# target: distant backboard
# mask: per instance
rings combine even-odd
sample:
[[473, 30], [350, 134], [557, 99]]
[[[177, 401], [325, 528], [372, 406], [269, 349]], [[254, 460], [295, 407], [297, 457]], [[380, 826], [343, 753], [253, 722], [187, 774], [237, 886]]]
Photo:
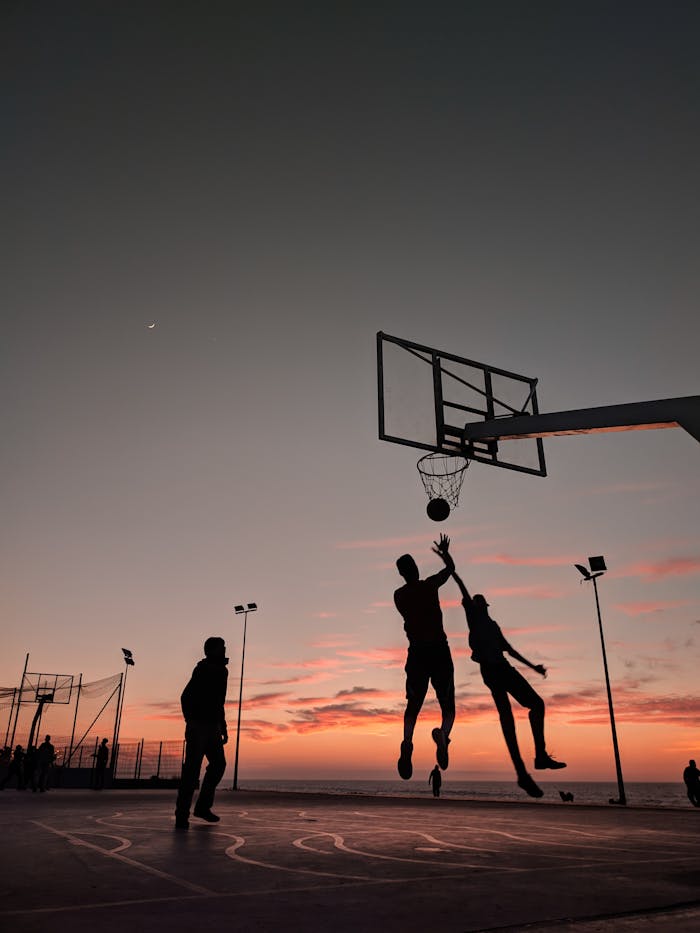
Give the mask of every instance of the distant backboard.
[[70, 704], [73, 684], [73, 675], [36, 673], [25, 672], [22, 690], [22, 702], [38, 702], [43, 698], [44, 702], [52, 702], [58, 704]]
[[536, 380], [379, 332], [377, 340], [379, 439], [424, 450], [463, 456], [482, 463], [541, 476], [546, 475], [543, 446], [540, 438], [521, 438], [504, 441], [490, 439], [468, 439], [465, 435], [465, 424], [521, 415], [537, 415]]

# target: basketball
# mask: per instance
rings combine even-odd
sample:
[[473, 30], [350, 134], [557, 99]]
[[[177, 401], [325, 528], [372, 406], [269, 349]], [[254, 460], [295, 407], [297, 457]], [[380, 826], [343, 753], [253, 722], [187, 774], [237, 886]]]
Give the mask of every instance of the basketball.
[[426, 509], [428, 517], [437, 522], [443, 521], [450, 515], [450, 507], [447, 501], [441, 498], [437, 498], [429, 501]]

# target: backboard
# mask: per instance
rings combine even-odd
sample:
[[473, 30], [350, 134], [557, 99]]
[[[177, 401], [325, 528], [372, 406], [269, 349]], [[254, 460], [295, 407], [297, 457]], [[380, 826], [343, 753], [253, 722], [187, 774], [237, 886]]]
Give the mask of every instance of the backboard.
[[547, 475], [541, 438], [522, 438], [506, 440], [484, 439], [469, 440], [465, 435], [465, 425], [505, 417], [538, 414], [536, 390], [537, 380], [379, 332], [377, 340], [379, 439], [424, 450], [462, 456], [482, 463], [540, 476]]
[[43, 698], [45, 702], [52, 702], [58, 704], [70, 704], [73, 684], [73, 675], [49, 674], [26, 672], [24, 676], [24, 681], [22, 687], [22, 702], [38, 702]]

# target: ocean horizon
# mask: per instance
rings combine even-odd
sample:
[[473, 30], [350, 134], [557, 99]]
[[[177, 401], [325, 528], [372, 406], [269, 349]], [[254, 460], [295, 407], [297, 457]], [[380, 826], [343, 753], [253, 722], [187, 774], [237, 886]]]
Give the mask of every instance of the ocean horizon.
[[[432, 791], [426, 780], [414, 779], [408, 782], [397, 780], [363, 780], [239, 779], [239, 788], [243, 790], [317, 794], [402, 797], [407, 798], [432, 798]], [[452, 780], [443, 774], [441, 798], [457, 800], [533, 802], [513, 781], [484, 781]], [[618, 788], [616, 782], [554, 781], [537, 780], [545, 794], [540, 801], [547, 803], [559, 803], [563, 806], [573, 805], [561, 801], [560, 792], [573, 794], [573, 804], [608, 805], [610, 800], [618, 798]], [[682, 782], [625, 782], [625, 795], [629, 806], [661, 808], [681, 808], [693, 811]]]

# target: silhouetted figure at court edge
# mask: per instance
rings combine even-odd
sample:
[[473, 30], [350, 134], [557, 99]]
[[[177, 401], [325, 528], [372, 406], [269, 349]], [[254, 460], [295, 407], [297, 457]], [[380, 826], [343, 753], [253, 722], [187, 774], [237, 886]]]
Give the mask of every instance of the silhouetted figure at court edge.
[[445, 569], [423, 580], [419, 579], [419, 570], [412, 556], [407, 553], [397, 559], [396, 567], [407, 583], [394, 592], [394, 602], [404, 621], [404, 627], [409, 643], [405, 668], [407, 704], [404, 715], [404, 736], [397, 765], [400, 776], [407, 781], [412, 776], [412, 740], [417, 718], [425, 698], [429, 683], [433, 685], [442, 713], [441, 727], [432, 729], [432, 737], [436, 744], [437, 762], [444, 771], [449, 765], [448, 749], [449, 737], [455, 718], [454, 668], [447, 638], [444, 631], [438, 590], [449, 578], [454, 569], [454, 564], [448, 551], [449, 538], [442, 534], [432, 550], [445, 562]]
[[95, 764], [93, 786], [93, 790], [103, 790], [105, 779], [109, 756], [108, 742], [107, 738], [103, 738], [97, 750], [94, 755], [95, 759]]
[[208, 822], [219, 822], [219, 817], [211, 811], [217, 786], [223, 775], [226, 764], [223, 747], [228, 740], [224, 708], [228, 677], [225, 639], [210, 636], [204, 643], [205, 658], [198, 662], [181, 696], [182, 711], [186, 722], [186, 749], [176, 807], [176, 829], [187, 829], [189, 825], [189, 813], [204, 757], [208, 762], [195, 807], [193, 811], [194, 815]]
[[697, 768], [695, 760], [691, 759], [683, 772], [683, 779], [686, 786], [688, 799], [695, 807], [700, 807], [700, 770]]
[[440, 794], [442, 780], [439, 766], [436, 764], [429, 776], [428, 783], [432, 785], [433, 796], [437, 798]]
[[17, 790], [25, 790], [24, 768], [25, 754], [22, 744], [17, 744], [13, 753], [8, 769], [7, 773], [0, 784], [0, 790], [3, 790], [12, 777], [15, 777]]
[[37, 750], [36, 760], [37, 764], [38, 787], [40, 792], [45, 792], [48, 790], [50, 769], [56, 757], [55, 749], [50, 740], [52, 736], [46, 735], [44, 741]]
[[543, 797], [543, 792], [528, 773], [519, 751], [514, 719], [509, 696], [529, 710], [529, 718], [535, 746], [535, 768], [539, 770], [548, 769], [557, 770], [567, 767], [564, 762], [556, 761], [547, 753], [544, 734], [545, 703], [525, 678], [503, 657], [505, 652], [546, 678], [546, 668], [542, 665], [534, 665], [513, 648], [504, 637], [499, 626], [488, 614], [489, 605], [482, 594], [476, 594], [472, 598], [463, 582], [455, 571], [453, 575], [460, 588], [469, 631], [468, 642], [472, 652], [472, 660], [480, 664], [483, 681], [491, 692], [498, 712], [503, 733], [517, 776], [517, 784], [531, 797]]

